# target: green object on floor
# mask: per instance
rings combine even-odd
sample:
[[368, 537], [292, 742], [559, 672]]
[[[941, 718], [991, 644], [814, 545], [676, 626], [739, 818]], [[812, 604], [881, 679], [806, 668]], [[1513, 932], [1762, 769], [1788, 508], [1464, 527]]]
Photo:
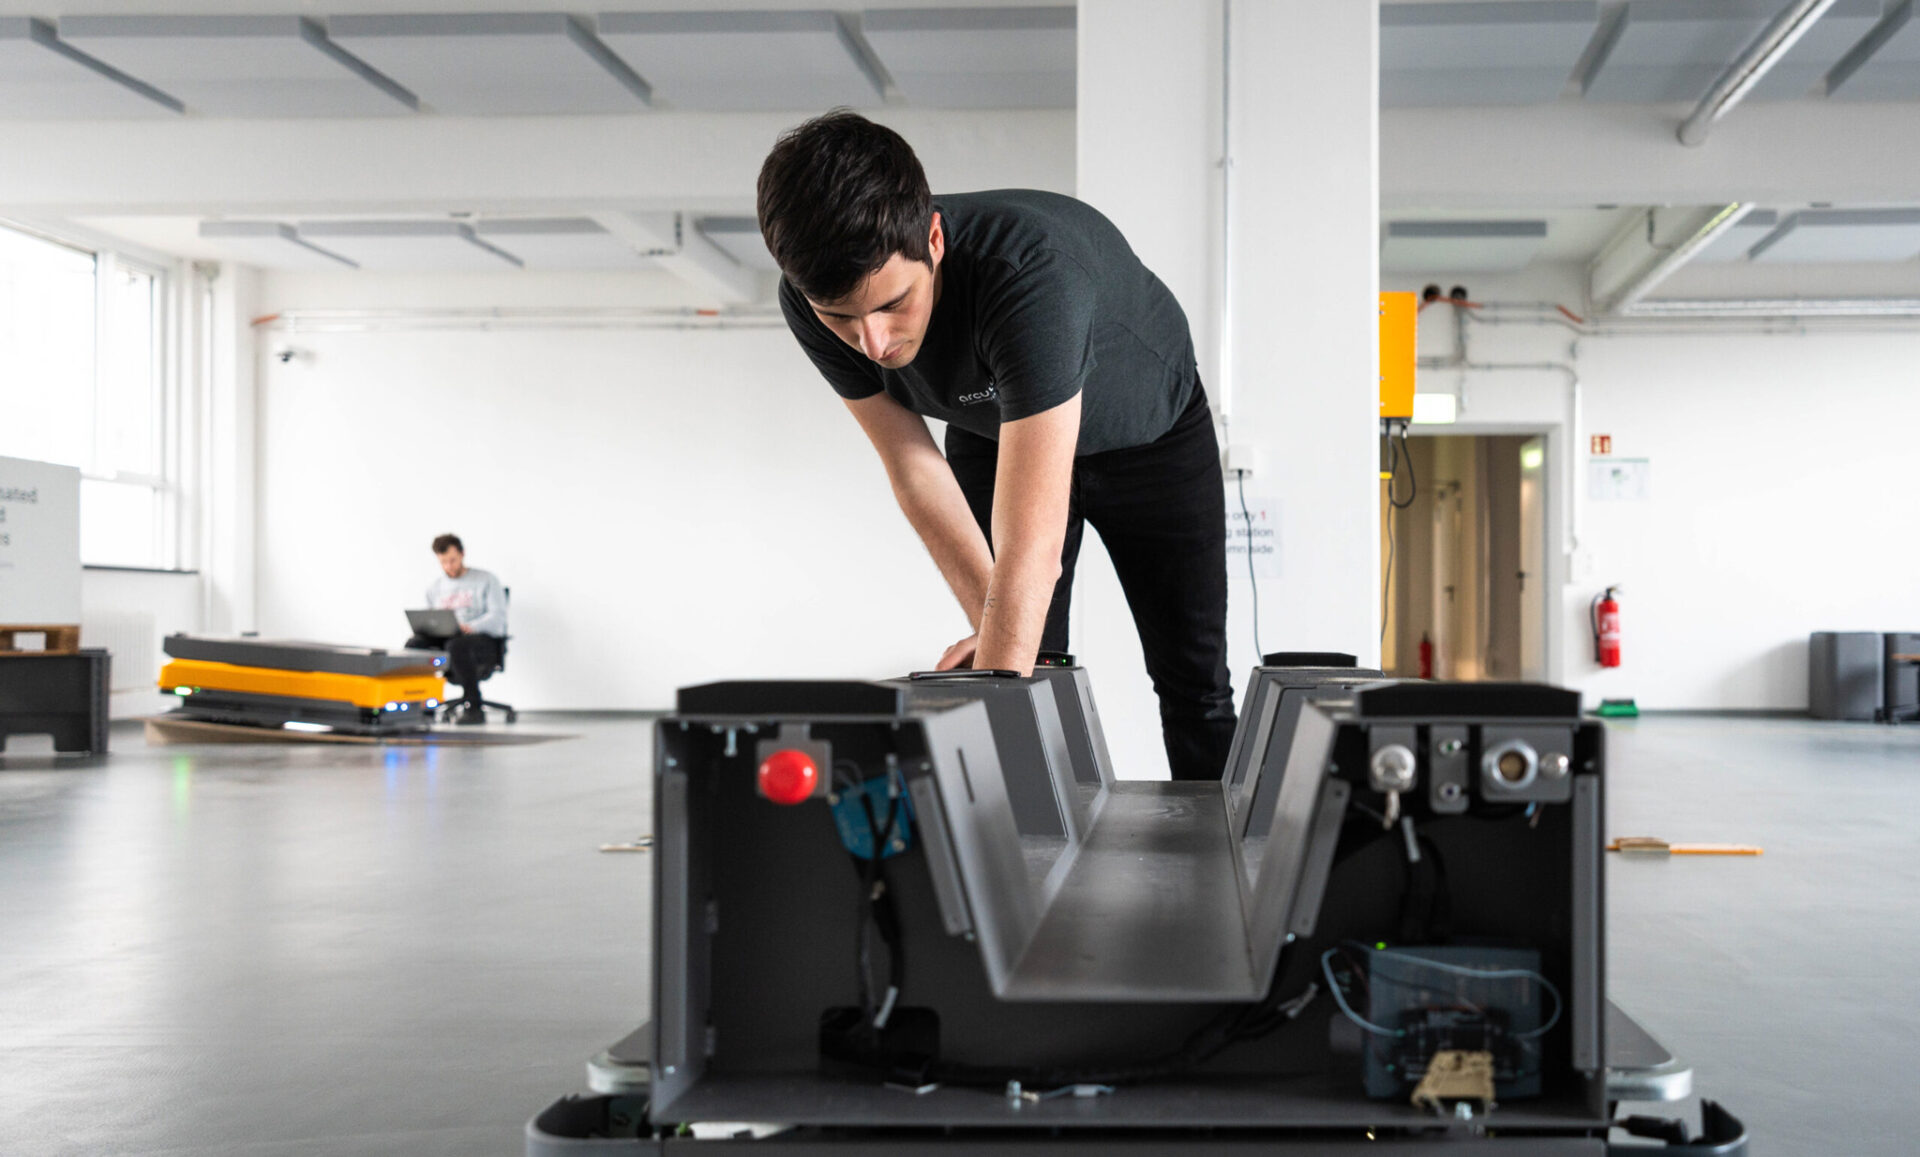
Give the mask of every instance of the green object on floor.
[[1629, 717], [1637, 717], [1639, 713], [1636, 703], [1633, 699], [1603, 699], [1593, 713], [1601, 718]]

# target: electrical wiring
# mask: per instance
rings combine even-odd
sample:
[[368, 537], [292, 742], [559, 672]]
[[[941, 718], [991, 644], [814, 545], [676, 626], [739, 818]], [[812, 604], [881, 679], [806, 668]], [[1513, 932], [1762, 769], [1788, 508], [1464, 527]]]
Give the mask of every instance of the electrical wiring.
[[[1478, 980], [1524, 979], [1537, 982], [1553, 1000], [1553, 1012], [1540, 1027], [1513, 1035], [1516, 1040], [1537, 1039], [1552, 1030], [1560, 1020], [1564, 1009], [1563, 999], [1557, 987], [1541, 973], [1527, 969], [1483, 969], [1451, 964], [1389, 949], [1372, 949], [1376, 955], [1389, 957], [1397, 961], [1443, 973]], [[1332, 967], [1333, 958], [1343, 950], [1340, 945], [1322, 953], [1321, 965], [1336, 1003], [1342, 1013], [1364, 1030], [1379, 1035], [1394, 1037], [1405, 1036], [1404, 1031], [1383, 1027], [1368, 1020], [1352, 1009], [1335, 979]], [[1377, 976], [1370, 979], [1385, 983], [1421, 988], [1426, 986], [1388, 976]]]
[[1235, 470], [1239, 499], [1246, 536], [1246, 543], [1252, 604], [1253, 630], [1256, 656], [1264, 662], [1265, 653], [1260, 641], [1259, 591], [1256, 571], [1254, 567], [1252, 525], [1244, 487], [1245, 470]]
[[1334, 975], [1332, 968], [1332, 959], [1342, 950], [1337, 946], [1323, 953], [1321, 957], [1321, 967], [1328, 984], [1329, 991], [1342, 1014], [1364, 1030], [1377, 1035], [1392, 1037], [1405, 1036], [1404, 1031], [1380, 1026], [1368, 1020], [1352, 1009]]
[[[870, 836], [872, 856], [863, 862], [857, 855], [852, 862], [861, 885], [856, 914], [855, 964], [858, 997], [864, 1025], [876, 1031], [885, 1029], [904, 985], [905, 953], [897, 913], [893, 906], [882, 851], [892, 841], [899, 815], [897, 786], [889, 773], [888, 816], [884, 827], [875, 816], [872, 801], [860, 783], [858, 765], [842, 758], [831, 765], [836, 784], [841, 791], [858, 791]], [[877, 926], [889, 955], [888, 988], [880, 1001], [875, 1001], [871, 955], [871, 931]]]
[[[1398, 425], [1399, 443], [1395, 444], [1391, 426], [1386, 435], [1389, 449], [1387, 530], [1388, 550], [1383, 576], [1381, 628], [1380, 639], [1383, 644], [1388, 627], [1392, 574], [1396, 548], [1395, 513], [1411, 506], [1417, 496], [1417, 478], [1410, 449], [1407, 445], [1407, 422], [1401, 421]], [[1394, 495], [1402, 457], [1405, 457], [1409, 486], [1406, 498], [1402, 501]]]

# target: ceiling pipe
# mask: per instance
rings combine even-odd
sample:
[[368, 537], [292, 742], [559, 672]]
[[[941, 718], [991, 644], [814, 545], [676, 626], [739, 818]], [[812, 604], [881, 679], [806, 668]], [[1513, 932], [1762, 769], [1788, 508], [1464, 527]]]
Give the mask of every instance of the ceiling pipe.
[[1712, 125], [1738, 105], [1754, 87], [1833, 4], [1836, 0], [1792, 0], [1770, 23], [1716, 82], [1680, 126], [1677, 135], [1681, 144], [1693, 147], [1704, 144]]
[[1885, 318], [1920, 318], [1920, 298], [1785, 298], [1779, 299], [1671, 299], [1638, 303], [1622, 312], [1629, 317], [1662, 318]]

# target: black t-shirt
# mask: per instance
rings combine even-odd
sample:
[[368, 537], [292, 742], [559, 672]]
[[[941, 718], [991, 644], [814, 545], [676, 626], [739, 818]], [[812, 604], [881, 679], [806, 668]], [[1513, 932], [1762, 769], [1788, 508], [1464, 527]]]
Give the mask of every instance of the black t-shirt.
[[1038, 191], [1008, 190], [936, 197], [947, 243], [940, 294], [915, 361], [897, 370], [884, 369], [826, 328], [799, 292], [783, 279], [778, 297], [791, 330], [831, 386], [843, 398], [860, 399], [883, 391], [910, 410], [993, 440], [1001, 424], [1043, 412], [1081, 393], [1083, 402], [1077, 455], [1145, 445], [1169, 431], [1198, 388], [1196, 361], [1186, 317], [1170, 291], [1134, 254], [1117, 228], [1095, 209], [1072, 198]]

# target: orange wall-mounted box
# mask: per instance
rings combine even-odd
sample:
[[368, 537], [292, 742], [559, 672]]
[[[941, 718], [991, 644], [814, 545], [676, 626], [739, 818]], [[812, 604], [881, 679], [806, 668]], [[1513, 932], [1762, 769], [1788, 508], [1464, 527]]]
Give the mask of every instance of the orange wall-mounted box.
[[1379, 297], [1380, 341], [1379, 391], [1381, 419], [1410, 420], [1413, 414], [1418, 306], [1417, 295], [1411, 292], [1380, 292]]

